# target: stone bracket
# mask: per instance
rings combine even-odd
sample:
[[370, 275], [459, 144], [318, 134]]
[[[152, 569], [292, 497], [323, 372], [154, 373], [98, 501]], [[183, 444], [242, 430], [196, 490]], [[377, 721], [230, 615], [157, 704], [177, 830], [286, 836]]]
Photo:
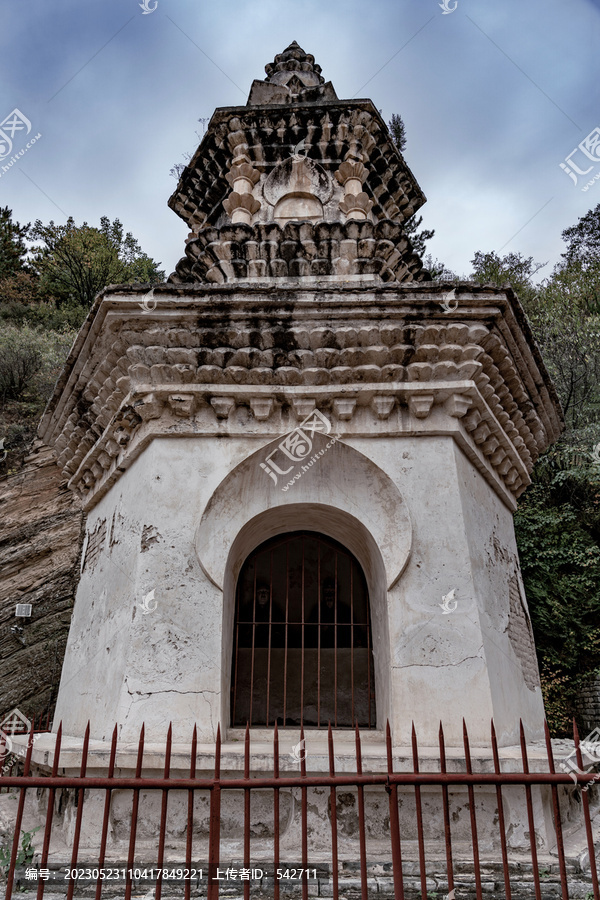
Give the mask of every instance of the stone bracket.
[[339, 398], [333, 400], [333, 412], [338, 419], [347, 421], [351, 419], [355, 410], [357, 401], [353, 398]]
[[379, 419], [387, 419], [390, 415], [395, 404], [395, 396], [374, 396], [371, 402], [371, 405]]
[[252, 397], [249, 402], [253, 413], [256, 419], [263, 422], [269, 418], [273, 410], [274, 400], [268, 396], [268, 398]]
[[315, 409], [316, 403], [315, 399], [311, 397], [312, 398], [292, 398], [292, 405], [295, 415], [299, 420], [303, 420]]
[[422, 394], [409, 396], [408, 401], [409, 410], [412, 415], [419, 419], [425, 418], [429, 415], [435, 399], [433, 393], [426, 393]]
[[[228, 435], [276, 436], [294, 428], [293, 419], [286, 428], [282, 412], [285, 406], [292, 407], [295, 422], [302, 421], [314, 408], [345, 423], [345, 437], [414, 434], [447, 434], [452, 436], [473, 463], [511, 509], [516, 508], [515, 499], [529, 482], [528, 470], [518, 451], [473, 381], [459, 382], [420, 382], [326, 386], [227, 385], [189, 384], [184, 392], [173, 392], [173, 385], [140, 385], [134, 394], [124, 398], [121, 411], [106, 428], [102, 436], [83, 458], [68, 484], [80, 495], [86, 509], [93, 505], [153, 438], [182, 432], [182, 428], [190, 427], [190, 434], [217, 433], [225, 426]], [[264, 430], [251, 432], [234, 414], [239, 405], [251, 408], [256, 425]], [[389, 417], [397, 402], [398, 416]], [[213, 420], [205, 418], [208, 410], [212, 410]]]
[[227, 396], [228, 397], [212, 397], [210, 400], [211, 405], [215, 411], [217, 418], [222, 419], [228, 418], [231, 412], [236, 406], [235, 398]]

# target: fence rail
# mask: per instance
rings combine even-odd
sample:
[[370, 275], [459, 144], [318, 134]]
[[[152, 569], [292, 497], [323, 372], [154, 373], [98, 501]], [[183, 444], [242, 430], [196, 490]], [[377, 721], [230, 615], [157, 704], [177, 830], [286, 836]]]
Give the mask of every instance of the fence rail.
[[[551, 797], [556, 867], [552, 896], [569, 900], [568, 872], [574, 869], [565, 854], [558, 789], [562, 785], [581, 786], [581, 804], [589, 861], [590, 897], [600, 900], [599, 884], [589, 799], [586, 786], [598, 779], [593, 773], [582, 774], [583, 762], [577, 726], [573, 724], [578, 774], [557, 773], [549, 732], [545, 728], [547, 771], [531, 773], [523, 726], [519, 729], [522, 772], [502, 772], [494, 725], [490, 729], [494, 772], [474, 773], [467, 729], [463, 722], [464, 772], [448, 771], [443, 727], [439, 731], [439, 772], [420, 772], [417, 736], [413, 725], [411, 740], [413, 772], [394, 772], [390, 727], [386, 726], [386, 772], [364, 772], [360, 730], [355, 729], [355, 765], [352, 773], [335, 774], [335, 745], [331, 725], [327, 733], [328, 773], [308, 774], [305, 754], [300, 755], [300, 774], [281, 775], [278, 727], [273, 730], [272, 776], [251, 777], [251, 731], [246, 727], [243, 777], [221, 775], [222, 753], [220, 729], [216, 737], [213, 776], [197, 776], [197, 733], [194, 729], [190, 751], [188, 777], [171, 777], [172, 729], [167, 734], [162, 777], [143, 777], [145, 729], [140, 730], [134, 777], [116, 775], [117, 727], [113, 730], [107, 776], [88, 776], [90, 725], [85, 729], [79, 775], [59, 776], [62, 726], [57, 731], [51, 775], [32, 774], [33, 739], [29, 739], [22, 774], [0, 776], [0, 787], [19, 792], [4, 898], [13, 897], [27, 791], [45, 789], [47, 798], [38, 873], [49, 870], [57, 791], [75, 790], [73, 817], [69, 834], [70, 869], [78, 868], [84, 808], [94, 790], [103, 792], [103, 810], [97, 826], [99, 849], [91, 873], [110, 865], [109, 832], [111, 804], [117, 790], [132, 792], [131, 809], [127, 816], [128, 848], [123, 865], [124, 899], [131, 900], [136, 881], [136, 847], [140, 822], [140, 794], [160, 791], [160, 820], [153, 855], [155, 898], [160, 900], [165, 885], [166, 845], [170, 792], [184, 792], [185, 825], [180, 842], [184, 867], [192, 870], [198, 794], [208, 800], [206, 856], [206, 895], [209, 900], [219, 897], [221, 860], [223, 792], [236, 791], [243, 795], [237, 811], [243, 826], [243, 850], [239, 857], [245, 872], [257, 863], [250, 851], [260, 843], [263, 856], [267, 842], [274, 872], [267, 894], [278, 900], [284, 889], [275, 875], [282, 864], [281, 839], [281, 791], [295, 791], [299, 793], [300, 867], [302, 871], [298, 886], [304, 900], [308, 900], [311, 862], [308, 837], [314, 832], [314, 810], [309, 805], [309, 792], [328, 791], [327, 828], [330, 833], [328, 867], [331, 895], [338, 900], [346, 860], [340, 850], [338, 791], [354, 787], [358, 838], [353, 859], [359, 858], [356, 891], [365, 900], [372, 894], [371, 861], [367, 852], [368, 830], [365, 809], [365, 789], [378, 787], [385, 792], [389, 825], [390, 894], [397, 900], [431, 896], [431, 855], [427, 849], [424, 815], [430, 809], [431, 791], [425, 805], [422, 789], [441, 788], [438, 805], [443, 815], [442, 852], [445, 890], [452, 899], [460, 883], [460, 898], [470, 896], [483, 900], [486, 865], [480, 849], [476, 788], [487, 788], [494, 801], [496, 857], [502, 859], [501, 894], [507, 900], [522, 896], [515, 884], [516, 872], [529, 871], [535, 900], [543, 900], [545, 887], [536, 840], [536, 815], [532, 788], [545, 786]], [[507, 834], [502, 790], [524, 790], [528, 853], [515, 868]], [[453, 833], [452, 789], [466, 789], [472, 878], [472, 892], [464, 891], [464, 844], [458, 854]], [[252, 796], [258, 790], [272, 792], [272, 837], [261, 843], [251, 831]], [[408, 839], [406, 827], [401, 827], [399, 803], [409, 790], [414, 806], [416, 841]], [[415, 849], [416, 878], [407, 878], [407, 846]], [[110, 886], [96, 872], [95, 900], [106, 897]], [[183, 882], [183, 897], [189, 900], [193, 885], [189, 878]], [[68, 881], [66, 900], [75, 896], [76, 880]], [[45, 880], [37, 881], [37, 900], [44, 898]], [[250, 879], [243, 882], [243, 897], [248, 900], [251, 889]]]

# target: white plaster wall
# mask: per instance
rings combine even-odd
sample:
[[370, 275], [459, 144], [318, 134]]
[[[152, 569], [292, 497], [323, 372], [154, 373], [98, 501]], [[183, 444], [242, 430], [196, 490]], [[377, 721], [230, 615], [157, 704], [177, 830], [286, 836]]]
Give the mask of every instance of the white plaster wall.
[[[352, 439], [349, 443], [368, 456], [388, 473], [406, 499], [413, 527], [413, 550], [406, 569], [387, 597], [390, 621], [393, 736], [395, 744], [409, 744], [413, 720], [420, 742], [429, 746], [437, 745], [439, 725], [442, 720], [447, 744], [462, 744], [462, 716], [466, 719], [474, 743], [482, 741], [481, 722], [492, 716], [491, 694], [486, 672], [476, 599], [470, 571], [469, 553], [457, 483], [452, 438], [438, 437], [403, 437], [376, 440]], [[456, 589], [457, 610], [445, 615], [439, 604], [452, 589]]]
[[[356, 556], [364, 571], [370, 596], [373, 644], [379, 649], [374, 658], [377, 718], [378, 727], [382, 730], [391, 714], [389, 635], [387, 587], [397, 581], [409, 557], [412, 537], [410, 518], [401, 494], [385, 472], [345, 443], [328, 441], [327, 436], [316, 433], [313, 439], [313, 451], [320, 455], [287, 492], [285, 478], [275, 485], [259, 466], [279, 439], [252, 453], [227, 476], [213, 495], [201, 519], [196, 538], [196, 549], [203, 568], [214, 584], [224, 588], [223, 660], [231, 659], [236, 580], [243, 563], [254, 548], [274, 535], [301, 529], [321, 532], [341, 542]], [[229, 721], [229, 680], [223, 679], [222, 722]]]
[[[61, 683], [56, 719], [68, 734], [82, 734], [89, 717], [94, 730], [91, 737], [109, 737], [117, 720], [121, 739], [135, 741], [144, 722], [147, 741], [162, 741], [172, 720], [174, 740], [189, 741], [194, 721], [198, 724], [200, 740], [214, 740], [218, 722], [225, 731], [228, 725], [234, 578], [227, 583], [225, 607], [221, 588], [226, 570], [238, 572], [247, 553], [273, 533], [299, 529], [320, 530], [348, 545], [364, 567], [372, 600], [374, 639], [379, 649], [375, 659], [379, 726], [383, 727], [390, 710], [387, 618], [385, 611], [387, 582], [398, 576], [410, 549], [410, 524], [399, 495], [387, 496], [388, 518], [366, 508], [370, 497], [384, 497], [386, 476], [362, 458], [373, 471], [367, 479], [360, 457], [347, 447], [335, 445], [288, 495], [275, 487], [258, 466], [269, 442], [260, 439], [156, 438], [94, 510], [86, 522], [89, 534], [104, 520], [108, 530], [103, 549], [93, 570], [85, 569], [78, 590]], [[213, 525], [200, 533], [199, 547], [194, 546], [202, 516], [218, 485], [257, 449], [257, 459], [250, 459], [244, 476], [227, 494]], [[377, 544], [360, 519], [371, 520], [381, 545], [389, 545], [387, 574]], [[207, 574], [199, 561], [203, 551], [222, 566], [218, 574]], [[142, 599], [153, 589], [156, 609], [146, 614], [141, 607]], [[255, 519], [273, 503], [279, 505], [279, 518]], [[229, 548], [244, 528], [243, 553]], [[401, 552], [393, 552], [394, 541]]]
[[[495, 728], [499, 742], [503, 744], [516, 743], [518, 739], [519, 718], [523, 719], [525, 734], [528, 740], [542, 740], [544, 736], [543, 723], [545, 717], [541, 687], [531, 689], [524, 683], [522, 667], [507, 634], [509, 606], [509, 582], [511, 575], [516, 574], [520, 582], [521, 596], [525, 598], [521, 576], [512, 515], [459, 450], [455, 448], [456, 464], [467, 537], [469, 544], [474, 585], [479, 598], [480, 618], [493, 702]], [[537, 669], [537, 660], [532, 653], [534, 663]]]
[[[194, 547], [195, 530], [205, 505], [222, 478], [246, 455], [239, 442], [183, 438], [154, 440], [88, 517], [87, 530], [92, 533], [98, 521], [107, 520], [108, 535], [94, 571], [84, 570], [77, 593], [61, 681], [55, 722], [62, 720], [65, 734], [81, 734], [89, 717], [94, 730], [91, 737], [109, 737], [117, 719], [121, 724], [120, 735], [123, 740], [136, 740], [142, 724], [146, 723], [146, 740], [164, 741], [170, 720], [174, 723], [173, 739], [189, 742], [194, 722], [198, 723], [199, 739], [215, 740], [220, 705], [222, 592], [203, 574]], [[156, 609], [145, 615], [140, 605], [150, 590], [154, 589]], [[113, 517], [115, 523], [111, 548], [110, 534]], [[147, 550], [140, 549], [145, 531]]]
[[[462, 716], [466, 720], [473, 745], [489, 746], [489, 723], [493, 714], [501, 743], [515, 743], [520, 715], [537, 724], [542, 706], [519, 677], [504, 628], [509, 598], [504, 586], [510, 574], [502, 559], [490, 563], [492, 540], [508, 555], [516, 554], [511, 515], [448, 436], [382, 438], [352, 438], [325, 454], [286, 494], [274, 486], [280, 509], [296, 507], [292, 520], [281, 519], [281, 530], [318, 528], [316, 497], [335, 506], [334, 485], [342, 473], [347, 506], [354, 516], [332, 518], [324, 531], [351, 548], [363, 563], [373, 597], [373, 621], [379, 728], [389, 714], [396, 744], [408, 744], [413, 719], [422, 745], [436, 745], [440, 719], [449, 745], [462, 745]], [[227, 726], [230, 643], [221, 626], [231, 627], [233, 588], [226, 585], [227, 606], [218, 582], [201, 567], [195, 541], [205, 508], [224, 478], [256, 451], [268, 445], [263, 439], [211, 437], [156, 438], [96, 507], [87, 522], [88, 533], [104, 518], [108, 534], [94, 571], [84, 570], [78, 590], [63, 672], [56, 716], [67, 734], [82, 734], [89, 716], [97, 738], [109, 737], [118, 719], [122, 740], [135, 740], [144, 721], [147, 741], [163, 741], [171, 719], [175, 740], [187, 742], [196, 721], [200, 740], [213, 741], [218, 723]], [[352, 447], [359, 451], [355, 472], [364, 472], [367, 457], [392, 479], [406, 503], [412, 524], [412, 551], [404, 571], [386, 596], [385, 559], [394, 560], [394, 542], [408, 546], [390, 505], [391, 491], [374, 490], [378, 478], [352, 478]], [[238, 567], [244, 559], [227, 549], [260, 511], [254, 501], [272, 483], [256, 465], [238, 497], [230, 498], [231, 517], [218, 517], [223, 530], [213, 536], [227, 551], [223, 558]], [[376, 565], [362, 559], [374, 533], [385, 552]], [[439, 604], [455, 588], [456, 610], [445, 616]], [[154, 588], [156, 609], [144, 615], [140, 603]], [[254, 546], [271, 535], [257, 533]]]
[[[517, 558], [512, 515], [449, 436], [405, 437], [376, 440], [354, 439], [347, 441], [389, 473], [406, 501], [413, 526], [413, 551], [401, 579], [389, 594], [394, 735], [395, 743], [409, 743], [412, 719], [422, 743], [436, 744], [441, 720], [447, 744], [462, 745], [462, 720], [464, 716], [472, 746], [490, 746], [490, 721], [493, 716], [500, 745], [518, 743], [520, 717], [528, 722], [527, 736], [542, 737], [544, 712], [540, 689], [532, 693], [525, 685], [518, 661], [506, 635], [508, 619], [508, 582]], [[440, 605], [444, 595], [455, 588], [456, 611], [445, 615]]]

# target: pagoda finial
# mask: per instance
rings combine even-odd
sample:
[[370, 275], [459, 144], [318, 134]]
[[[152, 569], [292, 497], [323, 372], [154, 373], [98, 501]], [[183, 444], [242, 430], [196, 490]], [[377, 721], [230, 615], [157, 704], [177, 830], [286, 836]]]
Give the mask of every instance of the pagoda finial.
[[259, 106], [275, 104], [302, 103], [318, 103], [324, 100], [338, 100], [337, 96], [330, 81], [326, 83], [321, 73], [321, 67], [316, 64], [314, 56], [305, 52], [297, 41], [292, 41], [282, 53], [278, 53], [272, 63], [267, 63], [265, 70], [267, 76], [264, 81], [253, 81], [247, 106]]
[[330, 81], [325, 83], [320, 66], [316, 64], [313, 56], [305, 52], [296, 41], [292, 41], [284, 51], [276, 55], [272, 63], [268, 63], [265, 67], [267, 77], [264, 81], [254, 80], [248, 102], [248, 106], [297, 103], [318, 103], [324, 100], [338, 100]]
[[268, 63], [265, 67], [265, 71], [271, 83], [287, 83], [286, 75], [296, 73], [306, 87], [324, 83], [324, 79], [321, 74], [321, 67], [315, 63], [314, 56], [305, 52], [295, 40], [283, 52], [277, 55], [272, 63]]

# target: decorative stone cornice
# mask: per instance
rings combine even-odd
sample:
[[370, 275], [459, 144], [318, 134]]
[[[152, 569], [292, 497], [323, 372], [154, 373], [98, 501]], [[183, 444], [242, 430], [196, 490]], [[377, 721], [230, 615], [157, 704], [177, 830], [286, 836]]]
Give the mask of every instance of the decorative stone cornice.
[[342, 279], [379, 278], [384, 282], [421, 281], [429, 277], [399, 225], [387, 220], [378, 223], [350, 221], [344, 223], [287, 223], [283, 228], [277, 224], [248, 226], [241, 224], [203, 230], [200, 234], [192, 236], [186, 247], [186, 254], [168, 280], [173, 283], [205, 282], [220, 283], [271, 278], [293, 279], [297, 278], [320, 279], [327, 276]]
[[223, 201], [231, 188], [227, 178], [231, 165], [243, 164], [244, 159], [266, 179], [273, 168], [291, 156], [300, 142], [307, 141], [312, 159], [333, 174], [339, 171], [359, 141], [361, 156], [367, 172], [362, 187], [372, 201], [374, 220], [390, 219], [401, 224], [421, 207], [426, 199], [415, 178], [391, 139], [386, 125], [372, 102], [367, 100], [349, 100], [317, 104], [299, 103], [290, 110], [275, 106], [221, 108], [215, 112], [198, 150], [182, 174], [177, 188], [169, 200], [169, 205], [196, 233], [202, 226], [223, 224]]
[[373, 283], [370, 288], [319, 285], [317, 289], [263, 284], [201, 288], [156, 287], [157, 308], [149, 314], [139, 311], [145, 288], [129, 286], [101, 294], [77, 340], [40, 427], [40, 437], [54, 447], [58, 462], [89, 509], [155, 436], [221, 434], [266, 440], [290, 430], [315, 407], [331, 417], [341, 437], [419, 434], [450, 435], [511, 509], [527, 483], [535, 459], [561, 433], [562, 417], [556, 396], [513, 291], [457, 285], [458, 309], [445, 315], [439, 303], [446, 286], [432, 283], [384, 286]]

